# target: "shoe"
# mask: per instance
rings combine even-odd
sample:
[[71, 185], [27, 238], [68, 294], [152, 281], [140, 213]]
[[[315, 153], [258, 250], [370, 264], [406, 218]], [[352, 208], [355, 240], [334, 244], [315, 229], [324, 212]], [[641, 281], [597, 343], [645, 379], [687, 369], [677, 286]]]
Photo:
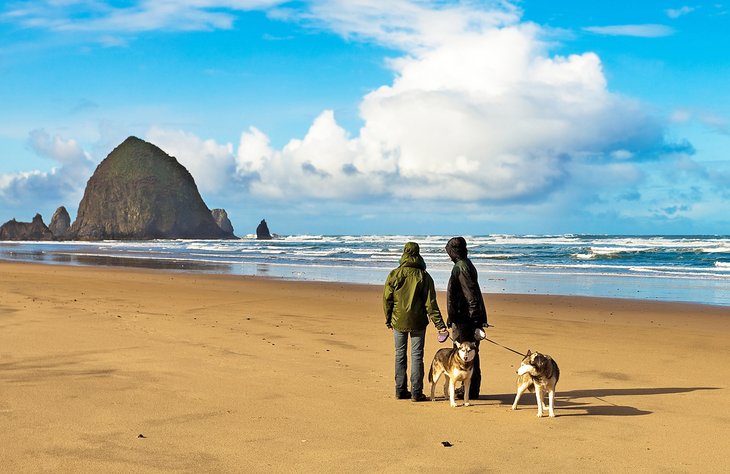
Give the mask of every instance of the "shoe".
[[419, 394], [414, 394], [411, 398], [412, 401], [415, 402], [421, 402], [429, 400], [429, 399], [426, 395], [422, 393], [417, 393]]
[[407, 399], [412, 397], [411, 392], [407, 391], [401, 392], [396, 392], [396, 398], [399, 399]]

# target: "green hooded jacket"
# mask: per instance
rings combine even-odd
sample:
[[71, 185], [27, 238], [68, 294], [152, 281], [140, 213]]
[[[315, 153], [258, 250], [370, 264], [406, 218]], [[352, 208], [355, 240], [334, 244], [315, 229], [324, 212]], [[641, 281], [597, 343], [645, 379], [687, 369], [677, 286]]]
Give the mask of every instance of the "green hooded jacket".
[[421, 256], [418, 244], [413, 242], [407, 242], [404, 248], [399, 267], [390, 272], [385, 283], [383, 301], [386, 325], [402, 332], [425, 329], [430, 319], [439, 330], [446, 329], [438, 306], [433, 279], [426, 271], [426, 264]]

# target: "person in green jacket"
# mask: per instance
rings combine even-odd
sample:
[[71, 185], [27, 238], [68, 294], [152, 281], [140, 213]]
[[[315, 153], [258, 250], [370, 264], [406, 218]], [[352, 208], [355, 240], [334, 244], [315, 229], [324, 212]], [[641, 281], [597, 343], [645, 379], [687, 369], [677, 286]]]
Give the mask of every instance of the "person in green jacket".
[[[426, 265], [420, 254], [420, 249], [417, 243], [409, 242], [404, 245], [404, 250], [398, 267], [390, 272], [385, 283], [383, 299], [386, 326], [393, 330], [395, 345], [395, 382], [396, 398], [401, 399], [410, 398], [414, 401], [423, 401], [427, 399], [423, 392], [425, 331], [430, 318], [442, 335], [448, 334], [438, 306], [433, 279], [426, 271]], [[411, 391], [408, 390], [407, 375], [407, 343], [410, 335], [411, 341]]]

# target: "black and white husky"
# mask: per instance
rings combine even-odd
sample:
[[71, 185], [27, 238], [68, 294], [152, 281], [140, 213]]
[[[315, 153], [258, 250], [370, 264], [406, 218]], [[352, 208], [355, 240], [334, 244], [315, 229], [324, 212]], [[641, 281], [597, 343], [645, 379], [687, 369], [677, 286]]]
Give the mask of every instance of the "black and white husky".
[[530, 391], [535, 390], [538, 411], [537, 416], [542, 418], [544, 410], [548, 409], [545, 405], [544, 400], [545, 392], [549, 394], [549, 417], [555, 417], [554, 406], [555, 388], [560, 376], [560, 371], [558, 365], [550, 356], [528, 350], [517, 371], [518, 376], [517, 381], [517, 391], [515, 399], [512, 405], [512, 410], [516, 410], [517, 405], [522, 393], [526, 390]]
[[447, 376], [444, 385], [444, 395], [446, 395], [446, 388], [448, 382], [449, 398], [451, 407], [456, 407], [455, 396], [455, 387], [457, 382], [463, 382], [465, 406], [470, 406], [469, 395], [469, 390], [476, 350], [476, 344], [473, 342], [461, 342], [450, 348], [441, 349], [436, 352], [429, 371], [428, 380], [431, 384], [431, 400], [436, 399], [434, 394], [436, 384], [442, 375]]

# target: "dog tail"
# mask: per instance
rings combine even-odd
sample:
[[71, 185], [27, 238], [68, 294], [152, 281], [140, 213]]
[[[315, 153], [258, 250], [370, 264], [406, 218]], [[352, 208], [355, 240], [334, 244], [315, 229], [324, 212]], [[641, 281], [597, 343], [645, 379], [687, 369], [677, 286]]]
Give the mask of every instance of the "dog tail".
[[432, 360], [428, 373], [428, 381], [429, 383], [433, 383], [433, 362]]

